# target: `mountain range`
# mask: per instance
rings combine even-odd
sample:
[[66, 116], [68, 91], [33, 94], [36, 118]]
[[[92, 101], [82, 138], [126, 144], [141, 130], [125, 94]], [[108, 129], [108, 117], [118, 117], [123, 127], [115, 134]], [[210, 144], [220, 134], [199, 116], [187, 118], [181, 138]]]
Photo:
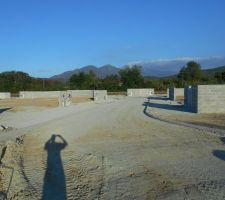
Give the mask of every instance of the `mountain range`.
[[93, 65], [88, 65], [84, 67], [76, 69], [69, 71], [67, 71], [61, 74], [57, 75], [51, 77], [51, 79], [63, 80], [65, 81], [69, 79], [73, 74], [77, 74], [81, 72], [88, 73], [89, 71], [93, 71], [99, 79], [100, 78], [104, 78], [109, 75], [117, 75], [119, 71], [121, 69], [114, 66], [107, 64], [109, 65], [105, 65], [101, 67], [99, 67], [99, 68]]
[[[160, 77], [171, 76], [177, 74], [181, 68], [181, 67], [185, 66], [187, 62], [193, 60], [201, 64], [202, 68], [204, 71], [208, 69], [213, 68], [220, 66], [224, 66], [225, 64], [225, 57], [211, 57], [207, 58], [186, 58], [168, 59], [145, 62], [147, 61], [138, 61], [129, 63], [125, 66], [131, 66], [136, 65], [141, 66], [141, 72], [143, 76]], [[95, 73], [98, 78], [104, 78], [109, 75], [116, 75], [122, 67], [119, 68], [109, 64], [99, 67], [97, 67], [93, 65], [89, 65], [76, 69], [69, 71], [67, 71], [57, 75], [51, 77], [51, 79], [63, 80], [64, 81], [68, 80], [73, 74], [77, 74], [80, 72], [88, 73], [91, 70]], [[213, 70], [209, 70], [208, 73], [212, 73]]]

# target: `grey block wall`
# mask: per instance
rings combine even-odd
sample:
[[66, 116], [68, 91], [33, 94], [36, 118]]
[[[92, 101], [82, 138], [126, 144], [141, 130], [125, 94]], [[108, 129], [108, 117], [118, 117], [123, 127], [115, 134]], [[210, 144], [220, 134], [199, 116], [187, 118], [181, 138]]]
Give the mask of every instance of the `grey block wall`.
[[154, 95], [154, 88], [142, 88], [144, 89], [140, 88], [142, 89], [127, 89], [127, 96], [138, 97], [148, 97]]
[[167, 98], [169, 98], [169, 88], [168, 87], [166, 92], [167, 94]]
[[59, 104], [59, 106], [64, 107], [71, 105], [72, 101], [72, 96], [70, 92], [68, 91], [61, 91], [59, 96], [58, 98]]
[[174, 92], [174, 88], [172, 87], [170, 87], [169, 90], [169, 99], [171, 100], [175, 100]]
[[185, 106], [187, 110], [191, 112], [202, 113], [225, 113], [225, 86], [224, 84], [222, 85], [200, 85], [192, 87], [186, 87], [185, 90]]
[[107, 90], [94, 90], [93, 93], [94, 97], [94, 101], [100, 101], [108, 99], [107, 98]]
[[[58, 98], [60, 96], [61, 92], [62, 91], [20, 91], [20, 97], [23, 98]], [[75, 96], [82, 97], [86, 97], [93, 98], [93, 90], [68, 90], [63, 92], [69, 92], [74, 98]]]
[[68, 90], [73, 97], [77, 96], [78, 97], [86, 97], [93, 98], [94, 97], [93, 92], [93, 90]]
[[170, 87], [169, 90], [169, 99], [175, 101], [178, 96], [184, 96], [184, 88], [178, 88]]
[[190, 112], [196, 112], [194, 113], [198, 112], [198, 89], [195, 85], [194, 87], [192, 86], [186, 86], [184, 89], [184, 105], [186, 110]]
[[197, 109], [198, 113], [225, 113], [225, 84], [221, 85], [198, 85], [198, 99], [197, 104], [198, 108]]
[[[68, 90], [66, 91], [20, 91], [20, 98], [30, 99], [37, 98], [59, 98], [59, 102], [64, 102], [62, 101], [63, 94], [65, 95], [63, 96], [68, 96], [70, 93], [71, 97], [83, 97], [94, 98], [94, 100], [105, 100], [107, 97], [107, 90]], [[58, 103], [60, 104], [62, 103]]]
[[37, 98], [58, 98], [60, 94], [60, 91], [20, 91], [19, 94], [20, 98], [30, 99]]
[[7, 92], [0, 92], [0, 99], [7, 99], [11, 98], [11, 93]]

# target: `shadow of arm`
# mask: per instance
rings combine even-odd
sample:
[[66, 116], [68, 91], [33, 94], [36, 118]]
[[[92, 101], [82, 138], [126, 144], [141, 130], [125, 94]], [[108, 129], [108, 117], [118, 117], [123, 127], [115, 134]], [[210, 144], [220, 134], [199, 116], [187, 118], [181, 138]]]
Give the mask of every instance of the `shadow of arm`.
[[57, 135], [62, 141], [65, 148], [68, 144], [67, 141], [60, 135]]

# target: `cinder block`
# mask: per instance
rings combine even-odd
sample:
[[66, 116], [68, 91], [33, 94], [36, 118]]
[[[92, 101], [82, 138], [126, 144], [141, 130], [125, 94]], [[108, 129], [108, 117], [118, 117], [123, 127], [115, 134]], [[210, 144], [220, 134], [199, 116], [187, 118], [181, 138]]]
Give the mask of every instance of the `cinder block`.
[[95, 90], [93, 91], [94, 101], [100, 101], [108, 99], [107, 98], [107, 90]]
[[184, 88], [178, 88], [170, 87], [169, 90], [169, 99], [175, 101], [178, 96], [184, 96]]
[[139, 89], [127, 89], [127, 96], [138, 97], [148, 97], [154, 95], [154, 88], [139, 88], [141, 89], [137, 88]]
[[195, 87], [186, 87], [185, 90], [185, 106], [188, 110], [192, 112], [203, 113], [225, 113], [225, 84], [221, 85], [199, 85]]
[[11, 93], [7, 92], [0, 92], [0, 99], [7, 99], [11, 98]]

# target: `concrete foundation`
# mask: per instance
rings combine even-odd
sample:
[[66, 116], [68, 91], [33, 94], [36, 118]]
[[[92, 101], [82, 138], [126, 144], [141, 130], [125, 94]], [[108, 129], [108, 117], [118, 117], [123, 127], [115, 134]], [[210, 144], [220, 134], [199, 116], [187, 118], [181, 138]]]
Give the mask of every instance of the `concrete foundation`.
[[59, 102], [59, 106], [64, 107], [71, 105], [72, 101], [72, 96], [70, 92], [68, 91], [62, 91], [61, 93], [60, 91]]
[[169, 88], [169, 99], [174, 101], [178, 98], [176, 97], [183, 97], [184, 95], [184, 88], [176, 88], [173, 87]]
[[202, 113], [225, 113], [225, 85], [200, 85], [192, 87], [190, 86], [185, 88], [185, 106], [187, 110], [191, 112]]
[[60, 91], [20, 91], [19, 94], [20, 98], [28, 98], [26, 99], [30, 98], [28, 99], [39, 98], [58, 98], [60, 94]]
[[103, 100], [107, 99], [107, 90], [68, 90], [66, 91], [20, 91], [19, 96], [20, 94], [20, 98], [25, 98], [29, 99], [38, 98], [59, 98], [59, 104], [62, 106], [68, 104], [68, 102], [63, 98], [67, 98], [69, 95], [72, 99], [72, 97], [85, 97], [92, 98], [97, 101], [98, 100]]
[[169, 88], [167, 88], [166, 95], [167, 93], [167, 98], [169, 98]]
[[127, 96], [138, 97], [148, 97], [154, 95], [154, 88], [145, 88], [143, 89], [127, 89]]
[[108, 99], [107, 98], [107, 90], [95, 90], [93, 91], [94, 101], [100, 101]]
[[73, 97], [77, 96], [78, 97], [86, 97], [93, 98], [94, 97], [93, 92], [93, 90], [68, 90]]
[[11, 98], [11, 93], [7, 92], [0, 92], [0, 99], [7, 99]]
[[187, 86], [184, 89], [184, 105], [186, 109], [187, 110], [191, 112], [195, 112], [196, 113], [198, 112], [197, 109], [198, 94], [197, 93], [197, 87]]

